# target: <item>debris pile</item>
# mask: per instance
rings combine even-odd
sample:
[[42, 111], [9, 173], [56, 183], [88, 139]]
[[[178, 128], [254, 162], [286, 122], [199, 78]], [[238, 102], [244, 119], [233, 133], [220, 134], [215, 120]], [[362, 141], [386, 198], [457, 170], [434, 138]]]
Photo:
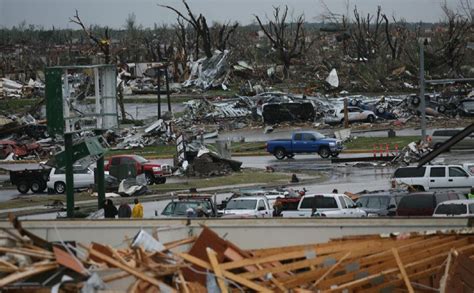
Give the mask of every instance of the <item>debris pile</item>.
[[27, 84], [22, 84], [18, 82], [11, 80], [7, 78], [0, 78], [0, 99], [7, 98], [31, 98], [35, 96], [44, 96], [44, 92], [45, 86], [41, 81], [35, 81], [30, 79]]
[[17, 221], [15, 225], [20, 234], [6, 229], [2, 239], [0, 266], [1, 270], [0, 285], [3, 291], [46, 289], [54, 287], [72, 292], [99, 290], [118, 290], [130, 292], [231, 292], [235, 290], [265, 292], [314, 292], [320, 290], [326, 292], [356, 292], [395, 290], [407, 290], [411, 292], [424, 289], [447, 292], [472, 292], [474, 276], [472, 269], [474, 262], [474, 238], [472, 229], [460, 232], [413, 233], [394, 235], [349, 236], [323, 243], [249, 250], [243, 250], [234, 244], [222, 238], [210, 229], [204, 226], [200, 235], [167, 243], [163, 243], [143, 230], [139, 231], [127, 248], [115, 248], [95, 242], [88, 245], [72, 242], [50, 243], [23, 229]]

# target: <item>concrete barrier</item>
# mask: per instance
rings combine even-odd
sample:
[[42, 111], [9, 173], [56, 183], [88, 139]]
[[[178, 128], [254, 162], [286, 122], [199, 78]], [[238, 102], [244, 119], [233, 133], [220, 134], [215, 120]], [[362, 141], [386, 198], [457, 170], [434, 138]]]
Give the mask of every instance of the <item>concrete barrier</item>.
[[[398, 218], [394, 219], [384, 218], [340, 219], [280, 219], [220, 219], [202, 220], [172, 219], [132, 220], [54, 220], [22, 221], [23, 227], [43, 238], [52, 241], [68, 240], [81, 242], [86, 244], [94, 241], [110, 245], [114, 247], [120, 247], [128, 245], [127, 240], [133, 238], [141, 228], [150, 233], [156, 232], [160, 241], [167, 242], [180, 239], [199, 234], [202, 224], [206, 225], [223, 237], [246, 249], [326, 242], [332, 238], [354, 235], [443, 230], [460, 229], [468, 227], [470, 223], [467, 218]], [[2, 221], [0, 225], [3, 228], [11, 228], [10, 222]]]

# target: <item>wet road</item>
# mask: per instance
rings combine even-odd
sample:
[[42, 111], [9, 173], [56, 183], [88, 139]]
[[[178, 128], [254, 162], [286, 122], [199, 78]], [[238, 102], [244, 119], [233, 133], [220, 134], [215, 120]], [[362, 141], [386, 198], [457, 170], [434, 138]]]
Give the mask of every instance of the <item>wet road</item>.
[[[342, 192], [348, 191], [353, 192], [358, 192], [364, 190], [377, 190], [384, 189], [389, 187], [389, 179], [393, 173], [394, 167], [373, 166], [367, 163], [361, 164], [355, 164], [351, 163], [343, 164], [331, 164], [330, 160], [324, 160], [315, 155], [298, 155], [293, 159], [288, 159], [280, 161], [271, 156], [235, 157], [235, 159], [243, 162], [242, 166], [245, 168], [253, 168], [264, 169], [269, 165], [277, 171], [293, 173], [303, 172], [321, 172], [326, 179], [322, 182], [317, 184], [307, 184], [303, 186], [312, 192], [330, 192], [335, 188]], [[474, 151], [453, 151], [440, 156], [439, 160], [444, 160], [444, 163], [456, 164], [474, 161]], [[19, 196], [31, 196], [31, 194], [23, 195], [19, 194], [16, 189], [8, 189], [4, 190], [0, 190], [0, 201], [7, 201]], [[341, 157], [348, 157], [367, 156], [367, 154], [341, 154]], [[153, 162], [172, 164], [172, 159], [162, 159]], [[22, 168], [17, 164], [12, 164], [16, 168]], [[177, 178], [173, 180], [179, 181], [181, 179]]]

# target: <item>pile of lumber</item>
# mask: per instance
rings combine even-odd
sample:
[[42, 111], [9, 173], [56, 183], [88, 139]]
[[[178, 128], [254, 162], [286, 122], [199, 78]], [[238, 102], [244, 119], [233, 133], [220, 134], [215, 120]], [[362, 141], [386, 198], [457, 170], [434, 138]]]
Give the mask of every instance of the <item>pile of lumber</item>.
[[474, 230], [430, 233], [416, 233], [397, 235], [375, 235], [346, 237], [319, 244], [244, 250], [224, 239], [203, 225], [200, 235], [168, 243], [160, 243], [157, 234], [153, 236], [142, 230], [134, 239], [129, 239], [129, 247], [117, 248], [95, 242], [87, 245], [69, 242], [49, 243], [23, 229], [16, 223], [17, 230], [4, 230], [0, 237], [0, 287], [3, 292], [16, 292], [20, 291], [37, 292], [56, 285], [61, 292], [69, 292], [111, 290], [115, 292], [281, 292], [427, 292], [431, 291], [450, 292], [474, 292]]

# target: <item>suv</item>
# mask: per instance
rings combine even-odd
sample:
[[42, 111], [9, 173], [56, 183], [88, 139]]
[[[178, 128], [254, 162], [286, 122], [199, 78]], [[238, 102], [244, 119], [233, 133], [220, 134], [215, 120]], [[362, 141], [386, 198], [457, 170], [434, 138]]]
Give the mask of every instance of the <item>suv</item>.
[[396, 188], [400, 185], [408, 185], [419, 191], [427, 191], [431, 189], [447, 188], [452, 189], [465, 189], [467, 190], [474, 186], [474, 176], [465, 170], [463, 166], [457, 165], [427, 165], [420, 167], [402, 167], [397, 169], [394, 173], [392, 180], [392, 188]]
[[401, 199], [405, 196], [409, 194], [407, 191], [389, 191], [385, 192], [381, 192], [363, 195], [358, 198], [356, 202], [357, 206], [368, 214], [368, 216], [395, 216], [397, 207]]
[[[135, 176], [144, 173], [148, 185], [157, 184], [163, 184], [167, 181], [164, 173], [170, 174], [169, 170], [164, 170], [160, 164], [152, 163], [144, 158], [140, 156], [136, 155], [117, 155], [111, 157], [108, 161], [107, 165], [105, 166], [105, 170], [110, 172], [113, 168], [111, 175], [115, 175], [114, 171], [118, 172], [119, 166], [125, 165], [129, 165], [133, 166], [134, 174]], [[122, 176], [114, 176], [121, 180], [125, 178], [118, 178]]]
[[451, 191], [444, 191], [440, 192], [432, 192], [412, 193], [409, 195], [403, 197], [400, 201], [397, 208], [397, 216], [432, 216], [435, 209], [438, 204], [449, 200], [453, 200], [466, 199], [464, 195]]
[[474, 217], [474, 200], [450, 200], [441, 203], [437, 206], [433, 214], [433, 217]]
[[[77, 165], [73, 165], [73, 175], [74, 189], [87, 188], [94, 184], [94, 173], [92, 169]], [[66, 183], [65, 168], [56, 169], [58, 168], [52, 168], [50, 172], [47, 184], [48, 191], [53, 191], [53, 189], [55, 193], [61, 194], [65, 193], [66, 189]]]
[[[464, 129], [458, 128], [460, 129], [437, 129], [432, 132], [431, 139], [431, 147], [435, 148], [435, 149], [439, 147], [446, 141], [459, 132]], [[456, 144], [451, 147], [453, 149], [474, 149], [474, 133], [472, 133], [468, 136], [467, 136]]]

